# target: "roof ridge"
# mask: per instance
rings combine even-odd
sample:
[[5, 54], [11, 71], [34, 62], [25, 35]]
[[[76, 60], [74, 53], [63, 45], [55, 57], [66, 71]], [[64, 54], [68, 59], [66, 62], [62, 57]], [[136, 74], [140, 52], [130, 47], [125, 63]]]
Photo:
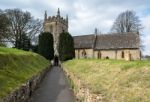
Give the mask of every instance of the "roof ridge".
[[[122, 33], [109, 33], [97, 34], [97, 36], [100, 36], [103, 35], [101, 36], [106, 35], [119, 35], [132, 34], [137, 34], [137, 32], [126, 32]], [[94, 33], [92, 34], [80, 35], [72, 36], [75, 37], [88, 36], [94, 36], [95, 34]]]
[[94, 34], [88, 34], [84, 35], [77, 35], [72, 37], [77, 37], [80, 36], [78, 37], [85, 36], [90, 36], [90, 35], [94, 36]]

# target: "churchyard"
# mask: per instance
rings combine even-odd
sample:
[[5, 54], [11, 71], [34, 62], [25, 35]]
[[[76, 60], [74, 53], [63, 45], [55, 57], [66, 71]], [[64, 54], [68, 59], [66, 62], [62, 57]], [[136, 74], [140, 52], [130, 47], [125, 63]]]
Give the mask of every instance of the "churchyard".
[[[77, 95], [78, 95], [78, 98], [84, 102], [87, 98], [91, 99], [92, 97], [95, 98], [99, 98], [103, 102], [149, 102], [150, 100], [150, 61], [134, 61], [114, 60], [109, 60], [89, 59], [74, 59], [76, 60], [71, 60], [63, 63], [63, 67], [71, 79], [71, 83], [72, 87]], [[83, 93], [79, 90], [83, 88], [84, 88]], [[88, 93], [87, 95], [87, 91], [88, 89]], [[93, 102], [97, 102], [99, 101], [95, 101]]]

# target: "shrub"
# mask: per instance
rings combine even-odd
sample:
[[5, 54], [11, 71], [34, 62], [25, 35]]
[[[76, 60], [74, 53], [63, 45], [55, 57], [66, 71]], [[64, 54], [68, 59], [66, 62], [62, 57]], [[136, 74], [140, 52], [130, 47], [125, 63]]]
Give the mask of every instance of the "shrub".
[[64, 32], [60, 34], [59, 39], [59, 48], [58, 46], [59, 56], [60, 60], [63, 61], [68, 60], [74, 58], [74, 53], [75, 55], [74, 50], [74, 45], [73, 38], [68, 32]]
[[47, 32], [44, 32], [40, 34], [39, 37], [39, 43], [38, 50], [39, 54], [40, 54], [45, 57], [45, 58], [50, 60], [53, 59], [54, 55], [53, 41], [53, 35], [51, 33]]

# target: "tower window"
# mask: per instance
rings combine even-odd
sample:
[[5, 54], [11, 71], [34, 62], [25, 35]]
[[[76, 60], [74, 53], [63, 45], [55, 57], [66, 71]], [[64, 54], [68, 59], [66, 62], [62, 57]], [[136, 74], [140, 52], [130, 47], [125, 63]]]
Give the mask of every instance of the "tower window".
[[53, 26], [50, 26], [50, 32], [53, 33]]
[[64, 32], [64, 28], [62, 26], [62, 32]]

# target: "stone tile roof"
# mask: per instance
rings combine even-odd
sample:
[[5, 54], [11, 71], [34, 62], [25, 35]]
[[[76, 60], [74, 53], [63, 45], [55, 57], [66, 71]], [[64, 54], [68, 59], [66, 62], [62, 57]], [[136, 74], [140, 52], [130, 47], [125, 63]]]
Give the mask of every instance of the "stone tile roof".
[[87, 49], [88, 48], [92, 49], [91, 48], [95, 49], [93, 50], [108, 49], [115, 49], [130, 48], [139, 48], [139, 35], [135, 33], [129, 33], [121, 34], [117, 33], [115, 34], [103, 34], [95, 36], [95, 34], [87, 35], [78, 36], [74, 36], [74, 39], [75, 49], [83, 48]]
[[88, 49], [92, 48], [94, 39], [94, 35], [92, 34], [90, 35], [84, 35], [78, 36], [74, 36], [74, 46], [76, 49], [79, 48], [83, 48], [87, 49], [90, 48]]

